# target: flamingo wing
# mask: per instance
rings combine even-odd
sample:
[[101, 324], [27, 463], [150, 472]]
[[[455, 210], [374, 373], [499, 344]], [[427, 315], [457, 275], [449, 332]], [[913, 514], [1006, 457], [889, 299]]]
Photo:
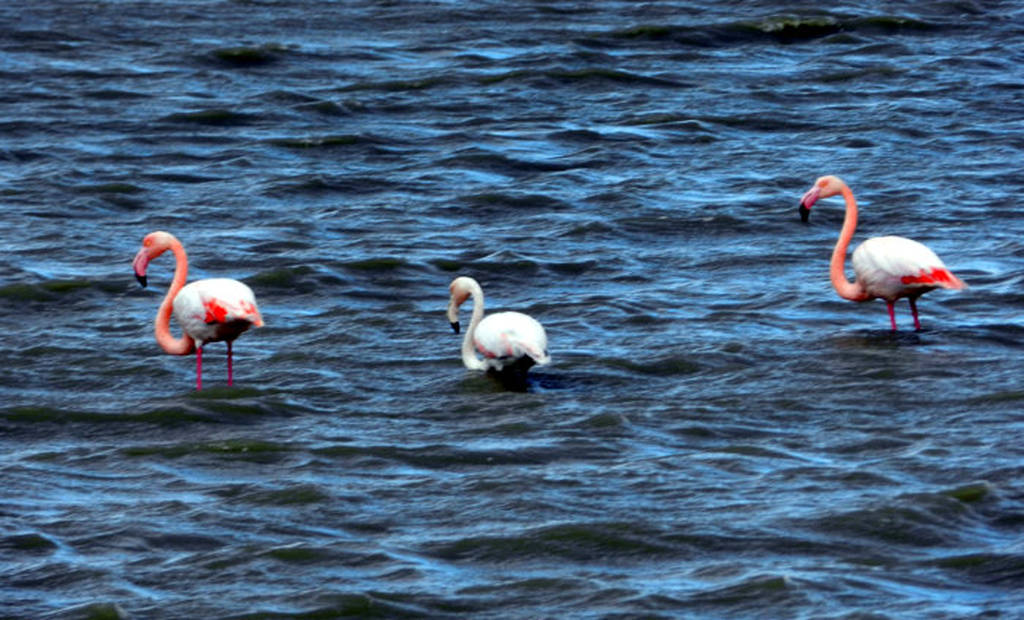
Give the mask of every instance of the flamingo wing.
[[499, 368], [505, 363], [527, 357], [537, 364], [547, 364], [550, 360], [547, 350], [547, 340], [545, 331], [539, 322], [527, 315], [516, 312], [502, 312], [487, 316], [478, 324], [473, 337], [475, 347], [484, 357], [496, 361], [495, 366]]
[[938, 287], [957, 289], [964, 288], [964, 283], [951, 272], [933, 251], [921, 243], [899, 236], [887, 236], [867, 239], [854, 251], [852, 261], [857, 280], [871, 296], [891, 300], [908, 295], [916, 295]]
[[224, 278], [216, 278], [197, 281], [183, 287], [173, 301], [173, 313], [183, 330], [201, 345], [206, 342], [225, 340], [231, 341], [251, 326], [262, 326], [263, 322], [252, 291], [248, 286], [236, 280]]

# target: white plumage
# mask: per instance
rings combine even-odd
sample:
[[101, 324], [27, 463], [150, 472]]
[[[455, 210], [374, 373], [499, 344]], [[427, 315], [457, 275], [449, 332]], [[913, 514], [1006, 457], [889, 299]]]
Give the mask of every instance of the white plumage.
[[207, 343], [233, 339], [250, 327], [255, 316], [256, 302], [252, 290], [242, 282], [226, 278], [213, 278], [193, 282], [183, 287], [173, 299], [173, 315], [183, 330], [195, 340], [198, 348]]
[[528, 356], [535, 363], [541, 365], [549, 363], [546, 334], [541, 324], [530, 316], [517, 312], [502, 312], [485, 316], [473, 331], [473, 341], [476, 348], [496, 370], [500, 370], [503, 365]]
[[916, 293], [921, 294], [937, 287], [933, 282], [917, 281], [923, 275], [949, 270], [934, 252], [919, 242], [899, 236], [884, 236], [867, 239], [856, 248], [852, 256], [852, 262], [857, 279], [873, 296], [888, 300], [893, 300]]

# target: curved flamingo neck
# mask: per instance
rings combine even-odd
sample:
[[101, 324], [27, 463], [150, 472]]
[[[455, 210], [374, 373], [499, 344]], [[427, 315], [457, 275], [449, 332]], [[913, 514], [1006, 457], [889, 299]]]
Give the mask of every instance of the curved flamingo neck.
[[487, 364], [479, 359], [475, 352], [473, 338], [474, 340], [475, 330], [482, 319], [484, 314], [484, 298], [482, 290], [478, 286], [470, 288], [470, 294], [473, 300], [473, 308], [470, 322], [463, 339], [461, 351], [462, 361], [467, 368], [477, 370], [482, 370], [487, 368]]
[[160, 347], [167, 353], [177, 355], [185, 355], [193, 352], [196, 348], [194, 339], [186, 333], [180, 338], [174, 338], [170, 332], [170, 320], [173, 310], [173, 301], [185, 284], [188, 270], [187, 257], [183, 245], [175, 238], [169, 247], [175, 255], [176, 263], [174, 275], [170, 286], [158, 310], [154, 325], [155, 338]]
[[841, 191], [845, 201], [846, 210], [842, 228], [830, 261], [830, 276], [831, 282], [837, 292], [842, 298], [855, 301], [862, 301], [869, 298], [861, 284], [847, 280], [845, 273], [845, 265], [847, 250], [856, 228], [858, 213], [856, 201], [850, 188], [843, 183]]

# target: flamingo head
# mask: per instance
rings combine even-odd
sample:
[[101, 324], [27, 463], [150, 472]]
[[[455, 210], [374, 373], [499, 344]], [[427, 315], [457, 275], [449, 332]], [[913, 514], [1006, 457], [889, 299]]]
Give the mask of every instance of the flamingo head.
[[820, 177], [808, 191], [802, 197], [800, 203], [799, 210], [802, 221], [806, 223], [809, 219], [810, 209], [819, 199], [827, 198], [841, 193], [846, 184], [839, 177], [830, 175]]
[[177, 239], [169, 233], [161, 231], [156, 231], [145, 236], [143, 240], [142, 246], [136, 255], [133, 261], [133, 269], [137, 279], [144, 288], [147, 284], [147, 279], [146, 272], [149, 262], [173, 246]]
[[461, 276], [452, 281], [449, 287], [450, 293], [450, 299], [447, 313], [448, 319], [453, 330], [457, 335], [460, 331], [460, 326], [458, 318], [458, 308], [472, 295], [474, 288], [479, 289], [479, 285], [472, 278]]

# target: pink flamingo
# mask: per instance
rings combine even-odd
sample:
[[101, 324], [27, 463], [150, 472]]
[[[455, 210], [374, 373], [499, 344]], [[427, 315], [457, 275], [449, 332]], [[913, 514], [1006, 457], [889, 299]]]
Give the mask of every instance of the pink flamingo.
[[[522, 374], [535, 364], [542, 365], [549, 363], [546, 333], [541, 324], [530, 316], [517, 312], [501, 312], [484, 317], [484, 297], [480, 285], [473, 278], [462, 276], [453, 280], [449, 287], [451, 295], [447, 313], [448, 318], [455, 333], [460, 331], [458, 312], [460, 305], [469, 298], [473, 297], [473, 307], [470, 324], [464, 336], [461, 351], [463, 362], [467, 369], [500, 371], [509, 370]], [[482, 360], [475, 355], [474, 347], [484, 356]]]
[[[155, 339], [165, 352], [174, 355], [186, 355], [196, 351], [196, 390], [202, 389], [202, 349], [207, 342], [226, 341], [228, 385], [232, 386], [232, 341], [252, 326], [261, 327], [263, 322], [251, 289], [237, 280], [221, 278], [200, 280], [186, 285], [188, 265], [185, 251], [180, 241], [170, 233], [158, 231], [145, 235], [142, 246], [134, 258], [133, 265], [136, 277], [143, 287], [147, 286], [146, 270], [149, 262], [168, 250], [172, 250], [177, 260], [173, 280], [159, 308], [155, 321]], [[184, 331], [182, 338], [174, 338], [169, 331], [171, 313]]]
[[830, 261], [830, 280], [841, 298], [859, 302], [877, 298], [886, 300], [892, 331], [897, 329], [893, 302], [902, 297], [907, 297], [913, 315], [915, 328], [921, 330], [916, 303], [918, 297], [934, 288], [965, 289], [967, 284], [951, 273], [932, 250], [920, 243], [903, 237], [889, 236], [869, 238], [857, 247], [851, 257], [856, 277], [855, 282], [849, 282], [845, 275], [846, 252], [857, 225], [857, 204], [852, 192], [842, 180], [835, 176], [823, 176], [801, 197], [800, 212], [803, 221], [808, 222], [810, 210], [817, 200], [840, 194], [845, 198], [846, 210], [843, 225]]

